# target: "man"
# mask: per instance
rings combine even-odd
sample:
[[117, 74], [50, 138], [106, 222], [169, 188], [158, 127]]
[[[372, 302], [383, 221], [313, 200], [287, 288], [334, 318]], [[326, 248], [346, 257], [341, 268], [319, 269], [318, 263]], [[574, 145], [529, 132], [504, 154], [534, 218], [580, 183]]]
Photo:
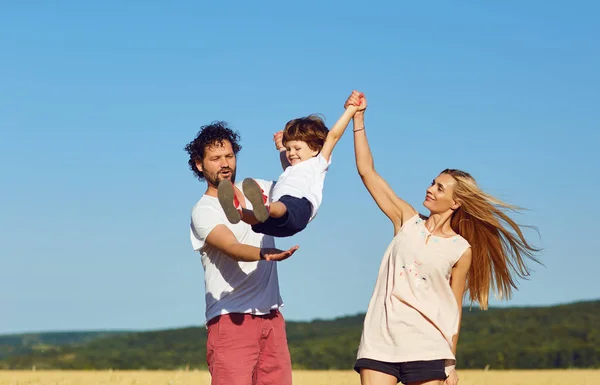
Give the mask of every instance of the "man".
[[[253, 232], [250, 225], [242, 222], [231, 224], [227, 219], [218, 201], [217, 190], [220, 181], [226, 179], [235, 184], [236, 170], [236, 155], [240, 150], [239, 135], [230, 129], [225, 122], [216, 122], [202, 127], [196, 138], [185, 147], [189, 155], [189, 166], [198, 178], [207, 182], [207, 190], [191, 211], [191, 240], [194, 250], [200, 252], [205, 274], [207, 342], [207, 361], [212, 378], [212, 385], [286, 385], [292, 383], [290, 354], [288, 348], [284, 320], [278, 309], [283, 305], [279, 289], [276, 261], [287, 259], [297, 250], [297, 246], [285, 251], [275, 249], [274, 238]], [[244, 208], [250, 205], [237, 185], [234, 194]], [[264, 191], [270, 191], [273, 183], [259, 180], [259, 184]]]

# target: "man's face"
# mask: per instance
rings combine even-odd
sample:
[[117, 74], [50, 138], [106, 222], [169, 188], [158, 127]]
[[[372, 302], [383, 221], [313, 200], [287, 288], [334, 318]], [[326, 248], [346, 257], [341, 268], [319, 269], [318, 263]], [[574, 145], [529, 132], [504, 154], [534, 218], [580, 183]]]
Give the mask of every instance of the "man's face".
[[235, 183], [236, 170], [236, 158], [230, 141], [225, 140], [221, 143], [217, 142], [207, 146], [205, 150], [204, 160], [196, 161], [196, 166], [199, 171], [203, 172], [205, 179], [209, 185], [216, 188], [221, 180], [227, 179], [234, 183]]

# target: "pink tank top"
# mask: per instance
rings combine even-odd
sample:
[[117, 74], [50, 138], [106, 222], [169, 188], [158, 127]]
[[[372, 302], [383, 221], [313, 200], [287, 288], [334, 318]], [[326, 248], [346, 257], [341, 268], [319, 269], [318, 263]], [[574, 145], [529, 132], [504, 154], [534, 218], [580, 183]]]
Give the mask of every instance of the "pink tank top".
[[374, 291], [368, 307], [359, 348], [357, 358], [367, 358], [387, 362], [403, 362], [455, 358], [452, 352], [452, 337], [458, 332], [458, 306], [450, 285], [451, 272], [454, 265], [470, 245], [464, 238], [459, 235], [449, 238], [444, 238], [431, 235], [425, 226], [425, 221], [417, 214], [405, 222], [388, 247], [381, 263]]

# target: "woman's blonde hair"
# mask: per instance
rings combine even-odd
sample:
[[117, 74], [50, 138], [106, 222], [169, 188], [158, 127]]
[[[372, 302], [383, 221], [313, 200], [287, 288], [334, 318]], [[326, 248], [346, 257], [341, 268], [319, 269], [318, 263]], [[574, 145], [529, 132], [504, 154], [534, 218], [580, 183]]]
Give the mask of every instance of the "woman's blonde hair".
[[480, 189], [471, 175], [463, 171], [454, 169], [447, 169], [441, 172], [451, 176], [457, 181], [454, 193], [454, 199], [461, 205], [451, 216], [451, 228], [471, 244], [472, 252], [472, 262], [467, 278], [467, 287], [471, 301], [479, 303], [480, 308], [487, 309], [490, 290], [493, 286], [498, 296], [507, 299], [511, 298], [512, 288], [516, 289], [515, 275], [523, 279], [531, 274], [525, 262], [526, 257], [539, 263], [534, 254], [541, 250], [530, 245], [525, 238], [520, 226], [507, 215], [505, 211], [518, 212], [520, 208], [503, 202], [487, 194]]

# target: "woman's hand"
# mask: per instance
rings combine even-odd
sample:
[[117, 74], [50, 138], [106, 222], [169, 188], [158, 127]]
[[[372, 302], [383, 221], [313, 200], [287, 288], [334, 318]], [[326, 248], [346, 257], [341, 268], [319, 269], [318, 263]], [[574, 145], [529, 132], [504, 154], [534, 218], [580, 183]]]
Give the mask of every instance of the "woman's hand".
[[[354, 106], [358, 107], [358, 111], [364, 111], [365, 108], [366, 110], [366, 99], [364, 98], [364, 94], [361, 93], [355, 90], [354, 90], [345, 102], [344, 107], [346, 109], [350, 106]], [[364, 99], [364, 109], [362, 105]]]
[[445, 379], [444, 385], [457, 385], [459, 380], [458, 375], [455, 369], [451, 369], [449, 374], [446, 380]]

